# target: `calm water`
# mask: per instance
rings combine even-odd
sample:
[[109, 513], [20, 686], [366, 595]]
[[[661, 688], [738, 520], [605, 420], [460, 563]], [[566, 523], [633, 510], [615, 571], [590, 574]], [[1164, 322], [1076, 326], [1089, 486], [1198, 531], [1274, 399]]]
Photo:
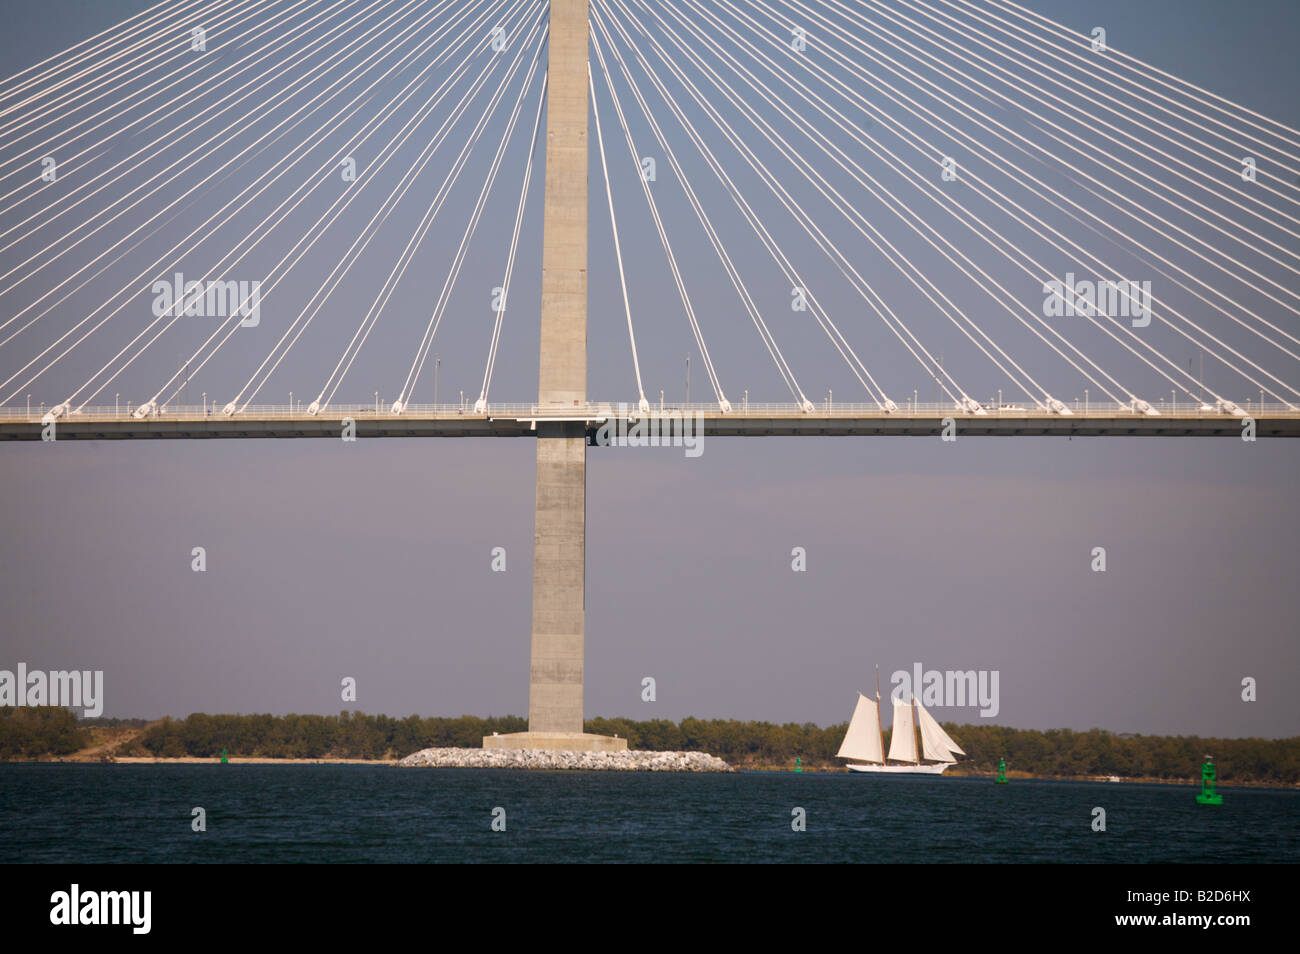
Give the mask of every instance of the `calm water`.
[[[1007, 785], [962, 778], [878, 778], [832, 774], [663, 775], [644, 773], [579, 773], [336, 765], [114, 765], [0, 764], [0, 862], [526, 862], [559, 861], [684, 862], [1263, 862], [1300, 860], [1300, 791], [1226, 788], [1223, 807], [1198, 806], [1192, 787], [1074, 782], [1014, 781]], [[207, 832], [191, 832], [191, 808], [206, 808]], [[1107, 832], [1091, 831], [1094, 806], [1106, 808]], [[791, 831], [793, 807], [806, 809], [807, 831]], [[507, 831], [491, 831], [492, 810], [505, 808]]]

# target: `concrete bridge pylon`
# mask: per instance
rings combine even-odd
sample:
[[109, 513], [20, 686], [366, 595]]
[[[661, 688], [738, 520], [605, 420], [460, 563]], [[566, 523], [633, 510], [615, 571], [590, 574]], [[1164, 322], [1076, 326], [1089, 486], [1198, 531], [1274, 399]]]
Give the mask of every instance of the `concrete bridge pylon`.
[[[575, 420], [538, 421], [529, 714], [528, 732], [484, 737], [483, 747], [586, 751], [626, 750], [627, 740], [583, 733], [583, 699], [585, 615], [586, 422]], [[564, 410], [586, 407], [588, 156], [588, 0], [551, 0], [549, 29], [546, 161], [538, 411], [561, 418]]]

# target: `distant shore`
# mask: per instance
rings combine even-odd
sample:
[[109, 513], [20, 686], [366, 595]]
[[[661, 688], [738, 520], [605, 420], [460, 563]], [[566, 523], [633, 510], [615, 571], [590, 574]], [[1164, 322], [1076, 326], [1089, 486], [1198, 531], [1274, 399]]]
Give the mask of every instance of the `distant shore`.
[[[12, 763], [109, 764], [139, 765], [222, 764], [221, 757], [193, 757], [116, 756], [105, 758], [100, 756], [76, 754], [67, 756], [1, 760]], [[313, 758], [235, 757], [227, 757], [227, 764], [254, 765], [369, 765], [400, 766], [399, 758], [374, 759], [321, 757]], [[790, 765], [744, 764], [732, 766], [736, 773], [757, 772], [768, 774], [845, 774], [848, 770], [842, 766], [802, 766], [797, 769]], [[1022, 771], [1009, 770], [1006, 775], [1009, 781], [1035, 780], [1109, 782], [1107, 777], [1075, 775], [1040, 775]], [[1199, 786], [1199, 778], [1176, 779], [1152, 777], [1119, 777], [1119, 783], [1161, 784], [1194, 788]], [[1219, 781], [1220, 788], [1265, 788], [1289, 790], [1300, 786], [1276, 782], [1242, 781]], [[996, 777], [994, 773], [951, 771], [942, 777], [992, 780]], [[467, 747], [463, 749], [466, 754], [483, 750]]]
[[[183, 719], [80, 718], [62, 707], [0, 707], [0, 760], [138, 764], [203, 764], [226, 753], [234, 764], [390, 764], [427, 748], [480, 752], [482, 738], [527, 730], [527, 720], [518, 716], [402, 717], [344, 711], [336, 715], [192, 714]], [[1091, 729], [1087, 731], [1016, 729], [997, 725], [944, 723], [945, 731], [961, 743], [967, 757], [947, 771], [949, 777], [994, 778], [999, 761], [1005, 760], [1009, 777], [1108, 782], [1110, 775], [1131, 783], [1198, 785], [1203, 761], [1215, 762], [1220, 785], [1290, 789], [1300, 788], [1300, 735], [1284, 739], [1148, 736]], [[846, 732], [845, 725], [784, 724], [728, 719], [705, 720], [689, 717], [676, 722], [664, 719], [595, 718], [584, 722], [584, 732], [626, 739], [631, 751], [710, 753], [738, 771], [843, 773], [846, 765], [835, 757]]]

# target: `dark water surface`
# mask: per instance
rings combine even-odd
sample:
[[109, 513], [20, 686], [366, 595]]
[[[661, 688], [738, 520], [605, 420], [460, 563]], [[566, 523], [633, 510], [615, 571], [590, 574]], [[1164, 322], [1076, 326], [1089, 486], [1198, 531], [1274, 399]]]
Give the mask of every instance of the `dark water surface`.
[[[1199, 806], [1193, 787], [1019, 780], [1001, 786], [984, 779], [872, 777], [817, 773], [709, 775], [404, 768], [356, 765], [152, 765], [0, 764], [0, 862], [332, 862], [1123, 862], [1272, 862], [1300, 860], [1300, 791], [1225, 788], [1223, 806]], [[206, 809], [207, 832], [191, 831], [192, 808]], [[792, 831], [792, 808], [805, 809], [807, 831]], [[1092, 831], [1093, 808], [1106, 809], [1106, 832]], [[505, 808], [507, 831], [490, 829], [495, 807]]]

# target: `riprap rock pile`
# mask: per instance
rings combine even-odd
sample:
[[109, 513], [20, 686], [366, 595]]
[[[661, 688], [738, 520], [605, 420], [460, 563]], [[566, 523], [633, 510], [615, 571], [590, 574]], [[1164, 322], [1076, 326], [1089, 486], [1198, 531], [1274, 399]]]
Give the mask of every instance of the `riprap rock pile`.
[[397, 763], [402, 766], [496, 768], [519, 768], [526, 769], [687, 772], [729, 772], [734, 770], [721, 759], [701, 752], [665, 752], [632, 750], [617, 752], [581, 752], [505, 749], [429, 748], [416, 752]]

